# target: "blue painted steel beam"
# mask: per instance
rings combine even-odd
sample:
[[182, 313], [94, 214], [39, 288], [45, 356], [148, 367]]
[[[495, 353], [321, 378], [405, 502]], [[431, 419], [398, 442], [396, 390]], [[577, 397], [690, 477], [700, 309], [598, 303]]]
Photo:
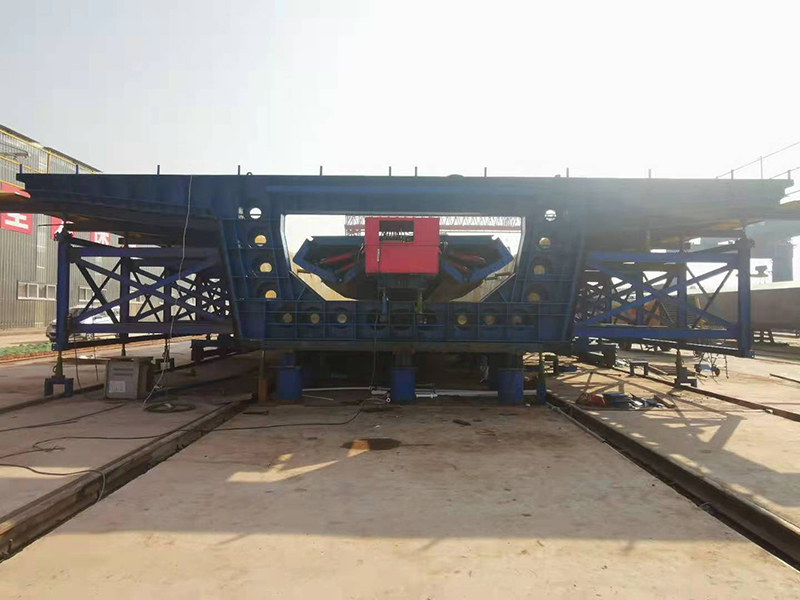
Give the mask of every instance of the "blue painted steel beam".
[[[642, 247], [631, 240], [647, 228], [645, 224], [658, 217], [661, 236], [669, 229], [679, 235], [696, 223], [705, 228], [714, 221], [752, 218], [774, 208], [790, 181], [694, 181], [525, 178], [430, 178], [235, 176], [34, 176], [25, 179], [38, 207], [51, 206], [86, 219], [101, 218], [120, 222], [127, 232], [137, 222], [160, 223], [174, 231], [186, 222], [190, 184], [192, 189], [189, 228], [208, 252], [221, 252], [223, 263], [213, 266], [226, 289], [239, 336], [265, 344], [366, 343], [379, 337], [385, 345], [420, 347], [425, 344], [478, 344], [495, 350], [512, 343], [524, 348], [562, 344], [570, 340], [577, 282], [584, 269], [584, 248], [613, 248], [612, 253], [594, 254], [605, 279], [592, 299], [591, 322], [575, 325], [575, 332], [605, 330], [592, 324], [617, 318], [627, 309], [636, 309], [636, 322], [647, 322], [643, 302], [675, 302], [669, 293], [675, 286], [654, 287], [658, 280], [642, 281], [643, 275], [629, 276], [628, 271], [658, 264], [675, 272], [662, 277], [671, 284], [679, 267], [694, 259], [742, 269], [744, 259], [725, 249], [707, 253], [663, 254], [621, 252], [620, 246]], [[458, 309], [476, 317], [493, 316], [495, 324], [456, 329], [454, 309], [441, 310], [434, 321], [414, 321], [410, 327], [375, 331], [354, 317], [374, 317], [378, 308], [361, 301], [349, 309], [355, 319], [342, 329], [324, 319], [317, 327], [303, 321], [312, 309], [327, 318], [342, 304], [323, 300], [292, 273], [282, 233], [285, 214], [486, 214], [524, 217], [526, 226], [515, 273], [482, 303], [459, 303]], [[154, 287], [142, 284], [133, 264], [121, 303], [143, 294], [152, 316], [151, 296], [164, 300], [162, 323], [148, 323], [147, 327], [168, 328], [176, 304], [179, 316], [202, 315], [214, 326], [212, 313], [185, 301], [186, 297], [199, 302], [197, 292], [173, 279], [182, 249], [138, 249], [141, 262], [173, 271]], [[134, 257], [121, 249], [76, 242], [75, 263], [91, 256]], [[275, 269], [267, 275], [253, 270], [254, 261], [262, 255], [269, 257]], [[708, 311], [694, 309], [683, 302], [679, 312], [692, 312], [710, 323], [718, 322]], [[262, 227], [270, 243], [256, 247], [251, 237], [255, 228]], [[543, 220], [544, 210], [555, 208], [559, 216], [552, 224]], [[679, 282], [677, 291], [683, 296], [686, 286], [702, 277]], [[617, 276], [631, 284], [632, 291], [611, 282]], [[205, 260], [200, 251], [187, 250], [193, 262]], [[484, 315], [493, 303], [504, 307], [494, 315]], [[92, 314], [108, 311], [113, 306], [110, 300]], [[634, 262], [616, 270], [606, 263]], [[741, 339], [748, 324], [737, 324], [737, 334]], [[615, 298], [624, 299], [622, 310], [611, 305]], [[250, 208], [259, 208], [260, 219], [250, 217]], [[278, 297], [264, 299], [272, 285]], [[539, 239], [552, 238], [552, 245], [539, 245]], [[670, 331], [677, 340], [687, 329]], [[708, 330], [696, 330], [706, 337], [716, 336]], [[59, 305], [59, 313], [69, 309], [66, 302]], [[546, 264], [546, 274], [533, 268]], [[527, 301], [533, 297], [546, 298], [544, 302]], [[594, 314], [604, 302], [604, 314]], [[624, 300], [636, 294], [634, 303]]]
[[730, 327], [725, 329], [678, 329], [663, 327], [651, 327], [645, 326], [641, 327], [625, 325], [598, 325], [592, 326], [579, 323], [575, 327], [575, 336], [580, 337], [590, 337], [608, 339], [653, 339], [676, 340], [701, 339], [721, 339], [736, 340], [738, 336], [738, 326], [734, 324]]
[[66, 232], [62, 231], [58, 236], [57, 263], [57, 281], [56, 298], [57, 302], [56, 311], [56, 349], [62, 351], [68, 349], [68, 334], [67, 329], [70, 304], [70, 274], [69, 247], [71, 236]]
[[752, 357], [751, 295], [750, 264], [752, 242], [746, 239], [747, 243], [743, 245], [739, 252], [738, 277], [738, 323], [739, 327], [738, 336], [738, 345], [741, 357]]
[[78, 329], [73, 330], [73, 333], [118, 334], [124, 333], [131, 334], [158, 334], [169, 333], [171, 328], [174, 336], [183, 335], [218, 334], [228, 334], [233, 332], [233, 326], [231, 322], [214, 323], [187, 321], [180, 321], [176, 320], [170, 328], [170, 322], [139, 322], [133, 323], [80, 325]]
[[[695, 278], [690, 279], [670, 287], [660, 290], [648, 285], [642, 285], [643, 289], [651, 294], [613, 309], [602, 315], [591, 318], [587, 322], [588, 326], [597, 323], [603, 320], [656, 299], [673, 303], [679, 304], [679, 298], [667, 295], [671, 292], [677, 291], [698, 281], [729, 271], [729, 266], [723, 266]], [[706, 312], [684, 303], [683, 305], [685, 309], [706, 319], [722, 325], [729, 325], [728, 322], [710, 313]], [[637, 284], [627, 276], [605, 266], [590, 261], [591, 266], [600, 270], [612, 277], [618, 278], [632, 285]]]

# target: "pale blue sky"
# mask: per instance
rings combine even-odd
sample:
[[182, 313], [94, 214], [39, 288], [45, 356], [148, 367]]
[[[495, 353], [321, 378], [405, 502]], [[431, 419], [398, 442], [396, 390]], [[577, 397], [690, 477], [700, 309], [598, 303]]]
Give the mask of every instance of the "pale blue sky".
[[[0, 0], [4, 91], [0, 96], [0, 122], [109, 172], [154, 172], [157, 162], [165, 172], [235, 172], [237, 163], [253, 173], [316, 173], [321, 163], [328, 174], [384, 174], [391, 163], [395, 174], [411, 173], [417, 164], [423, 174], [480, 174], [486, 165], [492, 175], [551, 175], [570, 166], [573, 176], [635, 176], [696, 177], [711, 176], [800, 138], [797, 31], [799, 2], [437, 2], [278, 1], [274, 2], [162, 1], [74, 1]], [[800, 152], [768, 163], [768, 175], [800, 163]]]

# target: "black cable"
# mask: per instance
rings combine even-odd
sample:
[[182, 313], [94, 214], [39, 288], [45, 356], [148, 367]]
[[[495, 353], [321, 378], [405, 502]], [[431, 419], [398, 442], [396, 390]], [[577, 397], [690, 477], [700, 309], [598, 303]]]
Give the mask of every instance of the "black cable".
[[[143, 436], [61, 436], [38, 441], [31, 446], [36, 451], [52, 451], [60, 448], [58, 447], [46, 448], [41, 448], [40, 444], [57, 441], [68, 440], [136, 440], [157, 439], [181, 431], [196, 431], [182, 425], [159, 434]], [[283, 427], [314, 426], [335, 426], [348, 424], [356, 419], [363, 411], [363, 406], [367, 399], [364, 399], [360, 404], [358, 410], [349, 418], [345, 421], [339, 422], [314, 422], [298, 423], [278, 424], [211, 429], [203, 432], [205, 434], [220, 431], [231, 431], [278, 428]], [[211, 411], [198, 418], [201, 419], [215, 411]], [[21, 452], [19, 454], [32, 452], [32, 450]]]
[[31, 425], [21, 426], [3, 429], [0, 429], [0, 433], [22, 430], [32, 429], [74, 423], [81, 419], [121, 408], [127, 403], [122, 402], [114, 406], [100, 410], [57, 421], [42, 423]]
[[[42, 440], [35, 442], [31, 449], [7, 455], [0, 458], [37, 452], [47, 452], [66, 449], [59, 446], [48, 448], [40, 448], [39, 444], [55, 441], [72, 439], [77, 440], [138, 440], [162, 438], [179, 431], [198, 431], [181, 426], [163, 433], [149, 436], [64, 436]], [[268, 429], [286, 427], [319, 426], [339, 426], [351, 423], [363, 412], [364, 403], [371, 398], [365, 398], [361, 402], [357, 411], [347, 420], [339, 422], [316, 422], [276, 424], [257, 426], [247, 426], [205, 430], [201, 433], [207, 434], [219, 431], [236, 431]], [[63, 473], [49, 472], [22, 465], [6, 463], [0, 463], [0, 467], [21, 468], [40, 475], [61, 477], [89, 473], [96, 473], [102, 476], [102, 486], [97, 501], [101, 499], [105, 490], [106, 482], [106, 477], [103, 472], [95, 469], [88, 469]], [[100, 412], [104, 412], [119, 407], [114, 407]]]
[[221, 428], [211, 430], [207, 433], [213, 433], [219, 431], [231, 431], [254, 430], [287, 427], [316, 426], [336, 426], [349, 424], [355, 420], [363, 411], [364, 404], [366, 399], [359, 404], [359, 407], [355, 414], [345, 421], [337, 422], [311, 422], [301, 423], [275, 424], [259, 426], [249, 426]]
[[16, 456], [32, 453], [43, 452], [49, 452], [62, 449], [64, 449], [60, 447], [46, 448], [41, 448], [35, 447], [34, 443], [34, 448], [27, 450], [12, 453], [1, 456], [0, 455], [0, 459], [4, 459]]
[[20, 468], [40, 475], [64, 477], [90, 473], [95, 473], [100, 475], [102, 479], [101, 489], [95, 502], [99, 501], [102, 497], [105, 491], [106, 483], [106, 475], [102, 471], [95, 469], [87, 469], [62, 473], [45, 471], [22, 465], [0, 463], [0, 467]]

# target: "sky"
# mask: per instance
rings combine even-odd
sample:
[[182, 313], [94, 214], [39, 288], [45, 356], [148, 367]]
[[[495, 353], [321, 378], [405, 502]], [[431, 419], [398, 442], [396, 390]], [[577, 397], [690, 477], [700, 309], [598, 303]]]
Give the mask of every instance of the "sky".
[[[165, 173], [234, 173], [238, 165], [254, 173], [314, 174], [322, 164], [326, 174], [385, 174], [391, 164], [394, 174], [431, 174], [496, 175], [549, 176], [569, 168], [572, 176], [626, 176], [711, 177], [800, 139], [797, 30], [799, 2], [605, 2], [293, 1], [223, 2], [207, 0], [152, 2], [0, 0], [4, 29], [2, 48], [5, 93], [0, 94], [0, 122], [110, 173], [152, 173], [159, 163]], [[800, 165], [800, 146], [767, 162], [766, 176]], [[758, 166], [739, 175], [759, 177]]]
[[[673, 1], [663, 2], [415, 1], [193, 1], [0, 0], [4, 26], [2, 47], [4, 92], [0, 96], [0, 122], [109, 173], [170, 173], [236, 173], [237, 165], [256, 174], [317, 174], [367, 174], [413, 174], [415, 165], [423, 175], [483, 175], [550, 176], [570, 169], [571, 176], [653, 177], [712, 177], [800, 140], [797, 25], [800, 21], [800, 2]], [[800, 144], [764, 162], [766, 178], [800, 165]], [[737, 177], [761, 177], [759, 164], [737, 172]]]

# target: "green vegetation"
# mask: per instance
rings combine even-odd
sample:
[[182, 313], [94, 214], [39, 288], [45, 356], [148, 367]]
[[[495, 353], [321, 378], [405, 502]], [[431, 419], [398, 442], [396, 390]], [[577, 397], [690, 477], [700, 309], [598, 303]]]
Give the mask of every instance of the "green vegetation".
[[15, 346], [0, 348], [0, 357], [14, 356], [28, 354], [43, 352], [52, 350], [50, 342], [42, 342], [36, 343], [22, 344]]

